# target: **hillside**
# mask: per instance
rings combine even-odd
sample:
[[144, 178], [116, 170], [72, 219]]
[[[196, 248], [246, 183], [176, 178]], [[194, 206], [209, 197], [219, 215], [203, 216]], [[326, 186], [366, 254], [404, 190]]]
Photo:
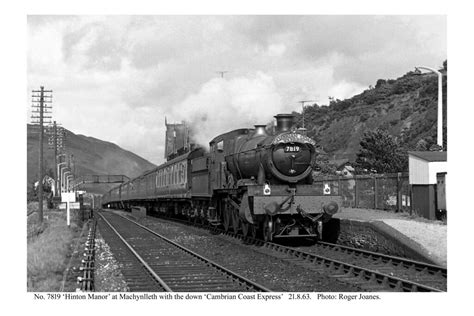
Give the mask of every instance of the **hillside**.
[[[407, 149], [420, 148], [422, 139], [428, 147], [436, 142], [437, 124], [437, 76], [433, 74], [417, 74], [412, 71], [395, 80], [389, 80], [379, 79], [374, 87], [370, 87], [362, 93], [346, 100], [331, 100], [329, 106], [312, 105], [305, 108], [305, 126], [308, 130], [308, 136], [314, 138], [331, 159], [344, 159], [355, 160], [361, 138], [365, 131], [380, 128], [386, 129], [391, 135], [399, 138]], [[446, 122], [447, 76], [444, 70], [443, 81], [444, 140], [446, 149]], [[297, 121], [301, 123], [301, 113], [294, 113], [297, 117]]]
[[[75, 172], [77, 176], [95, 174], [122, 174], [130, 177], [134, 177], [139, 175], [145, 171], [155, 167], [155, 165], [131, 152], [123, 149], [112, 143], [104, 141], [91, 137], [75, 134], [65, 129], [66, 136], [64, 141], [67, 155], [73, 155], [73, 160], [75, 163]], [[29, 190], [33, 181], [37, 181], [38, 173], [39, 147], [39, 134], [36, 127], [28, 124], [27, 127], [27, 185]], [[44, 151], [44, 169], [46, 173], [52, 175], [54, 164], [53, 150], [48, 148], [48, 137], [46, 133], [43, 141]], [[106, 191], [109, 186], [105, 185], [84, 186], [87, 191], [101, 193]]]

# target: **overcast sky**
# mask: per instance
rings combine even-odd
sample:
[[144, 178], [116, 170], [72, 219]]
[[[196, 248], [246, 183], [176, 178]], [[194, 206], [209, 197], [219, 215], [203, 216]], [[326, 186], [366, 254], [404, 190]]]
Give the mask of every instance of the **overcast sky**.
[[[228, 130], [268, 122], [275, 114], [300, 109], [299, 100], [316, 100], [320, 104], [327, 104], [329, 96], [345, 99], [361, 92], [381, 78], [396, 78], [417, 66], [439, 67], [447, 57], [446, 16], [28, 16], [27, 89], [29, 95], [41, 85], [54, 91], [53, 118], [73, 132], [113, 142], [157, 164], [163, 162], [165, 115], [170, 123], [186, 120], [203, 131], [199, 136], [201, 142]], [[216, 71], [228, 71], [223, 78]]]

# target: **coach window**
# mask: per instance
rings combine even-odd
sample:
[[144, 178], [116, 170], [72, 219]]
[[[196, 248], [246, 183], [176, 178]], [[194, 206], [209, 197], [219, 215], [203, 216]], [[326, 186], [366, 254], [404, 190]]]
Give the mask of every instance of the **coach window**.
[[170, 170], [170, 183], [168, 184], [172, 185], [174, 181], [173, 176], [173, 168], [171, 165]]
[[224, 149], [224, 142], [223, 140], [217, 143], [217, 150], [218, 152], [222, 152]]
[[170, 166], [167, 171], [168, 175], [168, 180], [167, 185], [171, 185], [172, 183], [172, 169]]
[[173, 171], [173, 166], [171, 166], [170, 169], [170, 184], [173, 185], [174, 181], [173, 177], [174, 178], [173, 172], [174, 170]]
[[175, 165], [174, 171], [175, 179], [175, 184], [176, 184], [180, 183], [178, 181], [178, 165]]
[[172, 186], [175, 182], [175, 179], [174, 166], [172, 166], [171, 169], [171, 184]]
[[180, 166], [176, 165], [175, 166], [175, 184], [178, 184], [179, 183], [178, 172], [178, 167]]
[[171, 173], [171, 180], [172, 178], [171, 183], [172, 184], [174, 185], [175, 183], [175, 169], [174, 171], [175, 167], [174, 169], [175, 166], [172, 166]]

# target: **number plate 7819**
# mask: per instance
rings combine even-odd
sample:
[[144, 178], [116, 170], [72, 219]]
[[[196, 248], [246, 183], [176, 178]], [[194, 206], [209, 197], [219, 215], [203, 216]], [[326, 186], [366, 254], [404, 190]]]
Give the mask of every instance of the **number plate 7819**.
[[287, 145], [286, 147], [285, 145], [284, 152], [287, 153], [292, 153], [299, 152], [300, 150], [300, 146], [292, 145]]

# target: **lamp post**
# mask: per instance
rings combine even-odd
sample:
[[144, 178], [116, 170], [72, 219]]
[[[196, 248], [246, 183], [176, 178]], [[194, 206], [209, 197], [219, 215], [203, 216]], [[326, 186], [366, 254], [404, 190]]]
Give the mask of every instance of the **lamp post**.
[[[71, 173], [71, 171], [69, 170], [62, 173], [62, 175], [61, 182], [63, 191], [66, 192], [66, 174]], [[66, 167], [61, 170], [66, 170], [70, 168], [68, 167]]]
[[[59, 179], [60, 178], [59, 167], [57, 168], [57, 172], [55, 175], [55, 188], [54, 196], [60, 195], [60, 192], [58, 182], [60, 182]], [[59, 166], [59, 165], [61, 161], [61, 156], [65, 157], [67, 155], [63, 154], [60, 154], [56, 155], [55, 163]], [[54, 133], [55, 141], [56, 143], [56, 130]], [[57, 149], [57, 144], [55, 144], [55, 152]]]
[[[71, 200], [68, 199], [66, 207], [67, 209], [67, 225], [69, 228], [70, 224], [70, 204]], [[70, 192], [69, 187], [69, 183], [71, 178], [74, 179], [74, 177], [71, 173], [70, 175], [68, 175], [66, 179], [67, 179], [67, 192]], [[73, 202], [75, 199], [74, 197]], [[68, 172], [70, 173], [69, 170]]]
[[66, 179], [67, 179], [67, 183], [66, 188], [67, 186], [67, 192], [70, 192], [70, 184], [69, 186], [70, 182], [70, 179], [73, 179], [73, 175], [71, 174], [72, 175], [68, 175]]
[[57, 171], [58, 179], [55, 180], [60, 183], [59, 184], [58, 186], [57, 184], [57, 188], [58, 194], [59, 196], [62, 190], [60, 188], [62, 187], [61, 174], [62, 166], [67, 164], [67, 162], [61, 162], [57, 164]]
[[77, 187], [76, 180], [77, 180], [74, 174], [72, 174], [72, 180], [70, 182], [70, 187], [71, 191], [74, 191], [75, 193], [76, 189], [76, 185]]
[[417, 70], [422, 69], [427, 70], [438, 75], [438, 112], [437, 133], [437, 143], [442, 149], [443, 147], [443, 102], [442, 81], [442, 73], [439, 71], [435, 69], [428, 67], [423, 66], [419, 66], [414, 68]]

